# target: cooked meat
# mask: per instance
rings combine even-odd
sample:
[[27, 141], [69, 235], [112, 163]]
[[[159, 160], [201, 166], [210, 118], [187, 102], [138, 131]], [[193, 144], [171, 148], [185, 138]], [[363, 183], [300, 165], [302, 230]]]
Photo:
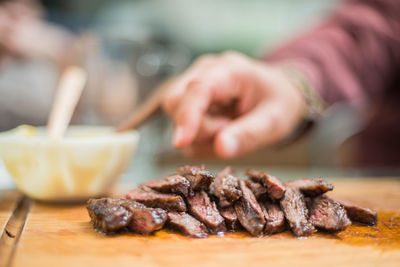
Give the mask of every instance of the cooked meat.
[[208, 191], [211, 184], [214, 180], [215, 177], [202, 166], [198, 167], [199, 166], [191, 166], [188, 165], [180, 167], [177, 170], [177, 174], [178, 174], [186, 178], [190, 183], [192, 189], [195, 190], [203, 190]]
[[232, 203], [241, 197], [242, 193], [239, 187], [239, 182], [238, 178], [234, 176], [234, 172], [231, 167], [227, 167], [220, 172], [219, 172], [211, 186], [211, 190], [212, 194], [216, 196], [219, 200], [224, 207], [226, 202]]
[[245, 180], [245, 182], [247, 186], [253, 193], [257, 200], [263, 196], [266, 195], [267, 191], [267, 189], [262, 185], [260, 183], [249, 180]]
[[246, 170], [245, 173], [249, 179], [250, 179], [255, 182], [262, 184], [264, 184], [264, 182], [266, 178], [267, 174], [263, 172], [259, 171]]
[[125, 199], [102, 198], [100, 199], [89, 199], [87, 207], [94, 228], [106, 233], [112, 233], [125, 228], [128, 228], [134, 232], [147, 235], [162, 228], [167, 218], [167, 214], [165, 210], [159, 209], [148, 208], [143, 204], [133, 201]]
[[165, 210], [158, 208], [138, 208], [131, 210], [133, 214], [132, 218], [128, 226], [133, 232], [140, 233], [146, 235], [151, 233], [162, 228], [167, 220], [167, 213]]
[[168, 215], [168, 220], [169, 218], [168, 224], [170, 227], [176, 230], [184, 235], [191, 237], [200, 238], [204, 238], [208, 237], [207, 230], [204, 224], [203, 224], [188, 214], [183, 212], [180, 213], [176, 212], [169, 212]]
[[263, 211], [266, 221], [265, 229], [264, 232], [269, 235], [282, 232], [285, 230], [285, 219], [284, 214], [279, 205], [266, 201], [261, 204], [261, 207]]
[[345, 229], [352, 224], [347, 216], [345, 208], [332, 199], [324, 195], [322, 195], [312, 199], [310, 207], [310, 221], [316, 228], [321, 229], [328, 231], [341, 231]]
[[231, 167], [227, 167], [214, 178], [204, 167], [184, 166], [177, 169], [177, 174], [168, 176], [162, 179], [146, 182], [136, 188], [127, 194], [125, 199], [105, 198], [88, 200], [87, 207], [94, 228], [105, 233], [114, 233], [122, 231], [130, 231], [146, 235], [160, 229], [165, 225], [191, 237], [204, 238], [211, 234], [218, 234], [229, 230], [233, 232], [243, 228], [247, 230], [253, 236], [269, 235], [285, 231], [289, 227], [295, 236], [309, 236], [318, 229], [334, 232], [346, 229], [352, 221], [362, 224], [373, 225], [377, 224], [377, 215], [375, 211], [348, 202], [335, 200], [323, 194], [333, 189], [332, 185], [322, 179], [302, 179], [282, 184], [278, 179], [263, 172], [247, 171], [248, 180], [241, 180], [237, 178]]
[[307, 209], [310, 210], [312, 202], [312, 198], [310, 197], [304, 197]]
[[153, 181], [145, 182], [144, 185], [149, 187], [159, 192], [166, 193], [178, 194], [183, 196], [186, 197], [188, 196], [191, 190], [189, 181], [184, 177], [179, 175], [171, 175], [161, 179]]
[[311, 234], [316, 230], [313, 226], [308, 220], [308, 212], [303, 194], [297, 189], [291, 187], [287, 187], [284, 197], [280, 200], [280, 205], [285, 215], [285, 217], [288, 222], [291, 229], [296, 236], [306, 236]]
[[164, 209], [168, 211], [186, 211], [186, 205], [182, 197], [177, 195], [171, 194], [165, 194], [159, 193], [146, 186], [141, 185], [127, 194], [126, 198], [142, 203], [149, 207], [160, 208]]
[[275, 177], [267, 174], [263, 172], [260, 172], [248, 170], [247, 169], [246, 174], [249, 178], [255, 182], [257, 182], [263, 184], [265, 188], [266, 187], [268, 195], [272, 200], [277, 200], [281, 199], [284, 195], [285, 191], [286, 190], [284, 185]]
[[239, 228], [239, 224], [238, 220], [237, 215], [233, 206], [228, 207], [219, 209], [219, 211], [221, 215], [225, 220], [225, 223], [227, 227], [230, 231], [235, 231]]
[[293, 181], [287, 183], [287, 185], [298, 189], [304, 194], [307, 196], [314, 197], [325, 193], [329, 191], [333, 190], [333, 186], [323, 179], [320, 178], [316, 180], [305, 178], [304, 179], [300, 179]]
[[226, 231], [225, 222], [224, 224], [224, 219], [218, 211], [215, 202], [212, 202], [209, 197], [205, 191], [196, 191], [193, 196], [186, 198], [189, 206], [189, 210], [192, 215], [200, 221], [202, 222], [209, 228], [210, 232], [215, 233]]
[[277, 178], [273, 176], [268, 175], [267, 174], [266, 179], [264, 182], [264, 186], [266, 186], [269, 197], [274, 200], [278, 200], [282, 198], [283, 197], [286, 190], [284, 186]]
[[237, 216], [241, 224], [248, 232], [254, 236], [258, 236], [262, 234], [265, 223], [265, 219], [262, 210], [255, 197], [251, 190], [248, 188], [243, 180], [239, 182], [240, 184], [240, 188], [242, 191], [242, 196], [234, 205]]
[[218, 201], [218, 206], [222, 208], [224, 208], [232, 206], [232, 203], [226, 200], [218, 200], [220, 201], [216, 200]]
[[365, 207], [362, 207], [353, 203], [346, 201], [341, 200], [337, 200], [346, 210], [348, 218], [353, 222], [372, 226], [377, 224], [377, 214], [375, 211]]
[[126, 227], [131, 219], [133, 213], [120, 205], [125, 202], [125, 200], [108, 198], [102, 198], [100, 199], [89, 199], [87, 204], [87, 208], [92, 224], [94, 228], [105, 233], [110, 233], [115, 232], [122, 229]]

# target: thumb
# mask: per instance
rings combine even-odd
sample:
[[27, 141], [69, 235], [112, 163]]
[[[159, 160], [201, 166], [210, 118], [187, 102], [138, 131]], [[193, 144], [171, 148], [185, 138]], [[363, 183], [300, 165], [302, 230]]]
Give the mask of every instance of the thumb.
[[285, 123], [285, 119], [282, 114], [281, 107], [277, 104], [270, 101], [261, 103], [255, 107], [252, 111], [237, 119], [223, 129], [217, 134], [214, 145], [215, 154], [223, 158], [232, 158], [249, 152], [263, 145], [271, 144], [276, 142], [283, 138], [290, 130], [286, 129], [289, 128]]

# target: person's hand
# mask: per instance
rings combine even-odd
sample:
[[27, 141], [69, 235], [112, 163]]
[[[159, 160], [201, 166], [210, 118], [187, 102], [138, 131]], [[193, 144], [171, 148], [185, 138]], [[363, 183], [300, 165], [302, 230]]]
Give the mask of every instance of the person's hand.
[[212, 152], [223, 158], [235, 157], [249, 152], [261, 146], [277, 143], [289, 135], [299, 124], [305, 111], [305, 102], [299, 90], [292, 83], [283, 71], [279, 68], [234, 52], [227, 52], [221, 55], [206, 55], [197, 60], [187, 71], [170, 83], [163, 102], [163, 107], [175, 123], [173, 142], [177, 148], [184, 149], [188, 154], [197, 155]]
[[13, 2], [6, 2], [0, 5], [0, 49], [3, 55], [7, 55], [21, 57], [41, 57], [49, 59], [61, 65], [65, 65], [65, 62], [70, 61], [73, 54], [71, 47], [74, 39], [73, 35], [66, 30], [53, 24], [45, 22], [40, 16], [41, 12], [39, 6], [32, 6], [26, 3]]

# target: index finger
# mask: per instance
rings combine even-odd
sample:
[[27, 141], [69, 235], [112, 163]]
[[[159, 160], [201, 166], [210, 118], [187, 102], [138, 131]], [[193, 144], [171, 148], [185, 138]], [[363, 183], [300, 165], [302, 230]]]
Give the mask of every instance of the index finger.
[[171, 83], [168, 84], [168, 88], [169, 87], [164, 96], [164, 99], [162, 104], [164, 109], [167, 113], [173, 117], [176, 112], [178, 107], [185, 92], [188, 84], [194, 77], [198, 77], [199, 75], [213, 64], [215, 60], [215, 55], [204, 55], [197, 60], [181, 75], [177, 77], [172, 79]]
[[193, 80], [189, 82], [186, 88], [186, 92], [182, 97], [180, 105], [176, 114], [174, 118], [176, 126], [174, 136], [174, 145], [178, 148], [183, 148], [189, 145], [195, 138], [199, 130], [202, 119], [208, 108], [210, 101], [210, 92], [209, 88], [203, 83], [199, 81]]

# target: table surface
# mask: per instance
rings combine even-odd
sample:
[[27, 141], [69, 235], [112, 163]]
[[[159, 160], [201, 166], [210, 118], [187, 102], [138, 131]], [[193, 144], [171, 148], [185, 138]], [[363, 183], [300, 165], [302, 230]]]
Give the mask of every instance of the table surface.
[[289, 232], [260, 238], [254, 238], [244, 233], [228, 234], [224, 237], [212, 236], [207, 239], [191, 239], [171, 232], [161, 231], [149, 237], [132, 234], [105, 236], [94, 231], [89, 223], [89, 217], [84, 205], [54, 205], [36, 202], [24, 197], [15, 191], [0, 191], [0, 266], [111, 266], [231, 266], [265, 266], [270, 263], [276, 266], [345, 265], [358, 266], [400, 266], [400, 179], [363, 179], [329, 179], [335, 186], [332, 196], [351, 201], [376, 209], [378, 213], [378, 226], [372, 227], [352, 226], [345, 231], [338, 234], [317, 233], [307, 238], [294, 238]]

